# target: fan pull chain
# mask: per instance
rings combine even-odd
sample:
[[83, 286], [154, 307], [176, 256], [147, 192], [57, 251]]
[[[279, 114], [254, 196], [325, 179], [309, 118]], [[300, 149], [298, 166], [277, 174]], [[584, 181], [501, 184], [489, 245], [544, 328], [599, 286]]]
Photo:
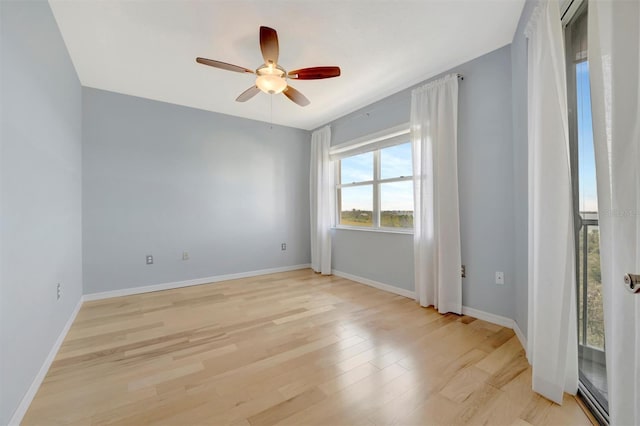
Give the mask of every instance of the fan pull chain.
[[270, 128], [272, 131], [273, 127], [273, 95], [270, 95]]

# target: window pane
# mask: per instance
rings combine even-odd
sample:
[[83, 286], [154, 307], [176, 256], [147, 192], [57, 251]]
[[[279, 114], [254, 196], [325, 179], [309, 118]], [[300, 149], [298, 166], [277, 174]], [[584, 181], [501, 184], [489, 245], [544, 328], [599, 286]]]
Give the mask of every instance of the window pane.
[[381, 179], [386, 179], [404, 176], [412, 176], [412, 160], [411, 143], [407, 143], [403, 144], [385, 148], [380, 150]]
[[357, 182], [369, 181], [373, 180], [373, 151], [345, 158], [340, 161], [341, 183], [345, 184]]
[[599, 226], [584, 226], [587, 231], [586, 245], [587, 283], [587, 311], [586, 315], [587, 321], [587, 345], [604, 351], [604, 324], [601, 277], [599, 249]]
[[579, 195], [579, 206], [581, 214], [589, 213], [598, 211], [597, 202], [594, 144], [593, 140], [591, 111], [588, 61], [578, 63], [575, 67], [576, 77], [576, 90], [578, 143]]
[[413, 228], [413, 181], [402, 181], [400, 182], [393, 182], [380, 184], [381, 209], [380, 220], [381, 227]]
[[357, 226], [364, 226], [371, 227], [373, 224], [373, 185], [364, 185], [362, 186], [347, 187], [339, 189], [340, 221], [340, 225]]

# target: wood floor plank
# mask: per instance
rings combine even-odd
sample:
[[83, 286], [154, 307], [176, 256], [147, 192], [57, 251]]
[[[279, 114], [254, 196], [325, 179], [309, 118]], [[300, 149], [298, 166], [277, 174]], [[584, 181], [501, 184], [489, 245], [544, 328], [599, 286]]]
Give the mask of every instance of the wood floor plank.
[[412, 300], [333, 276], [322, 276], [307, 269], [84, 303], [24, 418], [23, 425], [146, 425], [348, 425], [503, 424], [507, 425], [590, 424], [573, 398], [567, 397], [561, 408], [531, 391], [531, 371], [514, 331], [467, 316], [443, 315], [430, 308], [421, 308]]
[[326, 394], [317, 388], [312, 388], [287, 399], [287, 400], [280, 403], [248, 418], [249, 423], [253, 426], [269, 426], [296, 413], [297, 412], [326, 398]]
[[524, 350], [515, 336], [489, 354], [483, 361], [478, 364], [478, 368], [483, 370], [490, 374], [494, 374], [507, 364], [515, 357], [519, 355]]

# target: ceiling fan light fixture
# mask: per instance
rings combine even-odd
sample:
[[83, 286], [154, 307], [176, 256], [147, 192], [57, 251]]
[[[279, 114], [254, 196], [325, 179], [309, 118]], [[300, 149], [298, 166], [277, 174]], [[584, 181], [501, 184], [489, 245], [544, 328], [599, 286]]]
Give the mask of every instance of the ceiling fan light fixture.
[[277, 94], [282, 92], [287, 86], [285, 71], [280, 67], [270, 64], [262, 67], [256, 70], [258, 76], [256, 79], [256, 86], [265, 93], [272, 94]]
[[287, 87], [287, 83], [283, 77], [272, 75], [261, 75], [256, 78], [256, 86], [261, 90], [266, 93], [271, 94], [276, 94], [280, 93]]

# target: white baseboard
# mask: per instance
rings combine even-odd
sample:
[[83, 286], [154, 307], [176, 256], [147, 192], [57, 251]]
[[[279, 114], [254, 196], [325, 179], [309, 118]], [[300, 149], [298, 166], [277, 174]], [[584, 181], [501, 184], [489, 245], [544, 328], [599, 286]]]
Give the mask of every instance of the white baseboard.
[[198, 279], [132, 288], [85, 295], [81, 297], [69, 318], [28, 390], [24, 396], [9, 422], [10, 426], [18, 426], [23, 418], [45, 377], [63, 342], [81, 307], [85, 301], [98, 300], [109, 298], [177, 288], [210, 283], [269, 274], [310, 268], [310, 263], [290, 266], [273, 268], [234, 274], [223, 275]]
[[9, 426], [18, 426], [21, 422], [46, 375], [60, 348], [83, 303], [83, 296], [78, 301], [68, 320], [63, 328], [36, 376], [35, 377], [31, 385], [23, 397], [9, 422]]
[[522, 346], [525, 351], [527, 350], [527, 341], [525, 336], [519, 327], [515, 320], [472, 308], [464, 306], [463, 305], [462, 312], [465, 315], [471, 316], [491, 323], [512, 329], [515, 333]]
[[528, 355], [527, 340], [524, 334], [520, 328], [519, 327], [516, 321], [513, 321], [513, 327], [512, 327], [522, 346], [527, 354], [527, 358], [528, 360]]
[[214, 276], [189, 280], [136, 287], [110, 291], [88, 294], [84, 295], [84, 300], [89, 301], [100, 300], [110, 298], [173, 289], [224, 281], [245, 278], [276, 273], [310, 268], [311, 264], [301, 264], [289, 266], [272, 268], [239, 273]]
[[[490, 313], [466, 306], [462, 306], [462, 314], [466, 315], [495, 324], [514, 330], [515, 333], [525, 351], [527, 350], [527, 342], [526, 338], [516, 322], [510, 318]], [[347, 273], [337, 270], [331, 270], [334, 275], [376, 288], [385, 291], [413, 299], [415, 299], [415, 292], [365, 278]]]
[[415, 298], [415, 293], [412, 291], [404, 289], [387, 284], [365, 278], [340, 271], [336, 270], [332, 270], [332, 274], [341, 277], [385, 291], [413, 299]]
[[512, 319], [502, 316], [483, 311], [466, 306], [462, 306], [462, 314], [466, 315], [489, 322], [498, 325], [508, 328], [513, 329], [514, 322]]

